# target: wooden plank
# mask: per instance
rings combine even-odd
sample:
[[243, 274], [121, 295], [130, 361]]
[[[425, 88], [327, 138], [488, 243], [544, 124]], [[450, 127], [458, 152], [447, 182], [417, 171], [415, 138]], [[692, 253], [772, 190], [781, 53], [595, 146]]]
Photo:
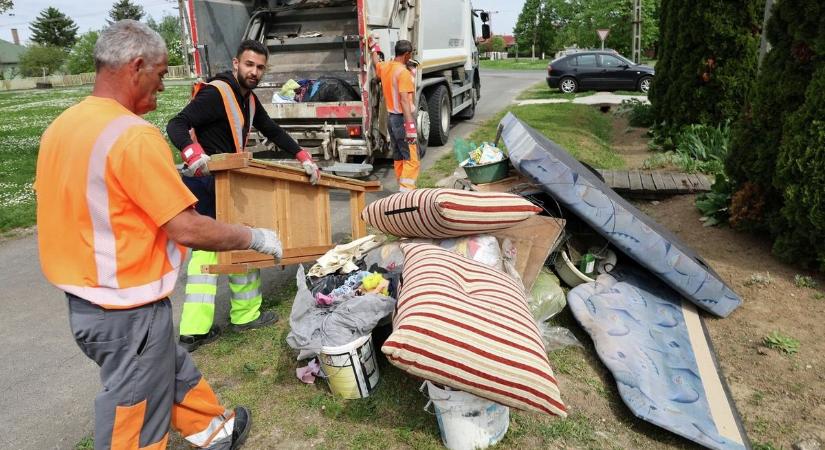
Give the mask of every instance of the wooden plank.
[[321, 255], [315, 255], [311, 256], [307, 256], [291, 258], [285, 258], [280, 260], [276, 263], [274, 259], [267, 261], [254, 262], [235, 264], [226, 264], [206, 265], [202, 266], [203, 273], [216, 274], [225, 274], [246, 273], [252, 269], [258, 269], [279, 266], [285, 266], [302, 263], [313, 262]]
[[651, 173], [647, 171], [642, 171], [644, 172], [639, 172], [644, 193], [656, 194], [656, 189], [655, 184]]
[[[252, 165], [248, 167], [239, 169], [234, 169], [234, 172], [268, 178], [285, 180], [295, 182], [301, 182], [310, 185], [309, 178], [302, 170], [298, 173], [290, 171], [272, 170], [269, 168]], [[374, 190], [380, 190], [380, 184], [377, 189], [370, 186], [367, 187], [334, 180], [325, 179], [323, 174], [317, 185], [331, 188], [358, 191], [365, 191], [370, 192]]]
[[367, 235], [367, 226], [365, 221], [361, 219], [361, 213], [366, 205], [366, 194], [363, 192], [350, 192], [351, 235], [354, 240]]
[[687, 175], [683, 173], [672, 173], [673, 178], [678, 192], [692, 192], [693, 190], [692, 185], [689, 181]]
[[701, 187], [706, 191], [710, 191], [715, 180], [711, 179], [712, 178], [704, 174], [698, 174], [698, 179], [699, 177]]
[[[230, 264], [234, 264], [258, 262], [272, 261], [274, 266], [275, 259], [272, 256], [260, 253], [253, 250], [243, 250], [230, 252]], [[298, 257], [312, 256], [316, 259], [334, 247], [333, 245], [318, 246], [288, 249], [284, 249], [282, 259], [290, 259]]]
[[[216, 220], [223, 223], [234, 223], [232, 219], [231, 187], [230, 182], [231, 172], [227, 171], [214, 174], [215, 184], [216, 216]], [[218, 252], [218, 264], [229, 264], [230, 261], [228, 252]]]
[[626, 171], [614, 171], [614, 185], [610, 187], [616, 190], [626, 190], [630, 189], [629, 173]]
[[663, 189], [663, 193], [670, 194], [674, 194], [678, 192], [676, 185], [671, 173], [667, 172], [659, 172], [662, 179], [664, 188]]
[[599, 172], [602, 176], [604, 179], [604, 183], [612, 187], [614, 183], [615, 173], [614, 171], [610, 170], [599, 170]]
[[664, 193], [666, 189], [664, 181], [662, 176], [659, 171], [652, 171], [651, 175], [653, 179], [655, 187], [657, 193]]
[[630, 183], [630, 191], [642, 191], [643, 189], [640, 173], [641, 172], [633, 170], [635, 171], [628, 171], [628, 175]]

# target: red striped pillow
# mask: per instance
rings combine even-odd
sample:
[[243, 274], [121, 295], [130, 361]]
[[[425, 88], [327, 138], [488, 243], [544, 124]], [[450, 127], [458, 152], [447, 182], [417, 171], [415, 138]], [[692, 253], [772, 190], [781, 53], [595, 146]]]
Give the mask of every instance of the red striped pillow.
[[477, 192], [449, 189], [417, 189], [409, 192], [398, 193], [371, 203], [362, 211], [361, 216], [368, 223], [386, 233], [401, 237], [445, 238], [476, 234], [509, 228], [542, 210], [520, 196], [506, 193]]
[[402, 287], [393, 324], [395, 329], [381, 349], [393, 364], [413, 375], [482, 397], [515, 408], [566, 417], [566, 411], [540, 335], [519, 283], [503, 273], [433, 245], [409, 243], [400, 245], [405, 256]]

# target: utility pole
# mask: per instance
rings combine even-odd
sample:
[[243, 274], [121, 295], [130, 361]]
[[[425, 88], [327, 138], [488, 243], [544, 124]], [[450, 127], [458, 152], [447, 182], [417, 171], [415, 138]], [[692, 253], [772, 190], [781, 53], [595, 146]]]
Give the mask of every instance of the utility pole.
[[773, 0], [766, 0], [761, 37], [760, 42], [759, 54], [758, 63], [758, 68], [760, 69], [765, 56], [768, 50], [769, 44], [767, 41], [767, 32], [766, 34], [767, 25], [772, 13]]
[[181, 23], [181, 31], [183, 35], [181, 41], [182, 50], [190, 77], [193, 77], [194, 75], [190, 61], [191, 50], [194, 48], [190, 39], [189, 24], [185, 14], [185, 0], [178, 0], [179, 19]]
[[641, 56], [642, 35], [641, 32], [642, 18], [641, 14], [642, 4], [642, 0], [634, 0], [632, 16], [633, 18], [632, 22], [633, 28], [632, 57], [634, 64], [640, 64]]

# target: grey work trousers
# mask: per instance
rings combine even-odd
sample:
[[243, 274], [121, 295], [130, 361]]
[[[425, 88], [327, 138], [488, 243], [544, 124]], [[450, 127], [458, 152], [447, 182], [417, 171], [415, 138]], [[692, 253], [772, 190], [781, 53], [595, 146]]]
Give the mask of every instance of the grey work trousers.
[[[234, 418], [220, 406], [187, 351], [177, 345], [173, 328], [171, 303], [168, 298], [130, 309], [115, 310], [105, 309], [67, 292], [70, 325], [74, 337], [81, 350], [100, 367], [100, 376], [103, 389], [95, 398], [95, 449], [124, 448], [165, 448], [173, 413], [187, 422], [201, 422], [196, 425], [174, 424], [188, 440], [207, 445], [211, 448], [229, 448]], [[199, 435], [211, 435], [215, 439], [197, 442], [189, 437]], [[201, 398], [185, 400], [190, 391], [203, 391], [192, 394]], [[203, 428], [203, 421], [214, 421], [209, 430]]]

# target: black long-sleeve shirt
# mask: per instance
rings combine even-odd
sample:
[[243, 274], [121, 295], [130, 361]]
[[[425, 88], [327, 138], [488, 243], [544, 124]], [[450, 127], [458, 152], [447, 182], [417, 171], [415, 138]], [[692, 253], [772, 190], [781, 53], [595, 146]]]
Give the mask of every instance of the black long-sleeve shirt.
[[[180, 150], [193, 143], [189, 130], [194, 129], [199, 143], [208, 155], [235, 152], [235, 145], [231, 129], [222, 98], [217, 88], [213, 86], [204, 86], [181, 112], [169, 121], [166, 129], [172, 143]], [[282, 150], [294, 155], [301, 150], [299, 144], [271, 119], [254, 93], [250, 92], [255, 100], [255, 115], [252, 121], [253, 126]], [[242, 110], [244, 118], [243, 131], [243, 140], [245, 143], [249, 120], [249, 112], [248, 98], [241, 95], [239, 84], [231, 72], [223, 72], [208, 81], [216, 79], [229, 83]]]

